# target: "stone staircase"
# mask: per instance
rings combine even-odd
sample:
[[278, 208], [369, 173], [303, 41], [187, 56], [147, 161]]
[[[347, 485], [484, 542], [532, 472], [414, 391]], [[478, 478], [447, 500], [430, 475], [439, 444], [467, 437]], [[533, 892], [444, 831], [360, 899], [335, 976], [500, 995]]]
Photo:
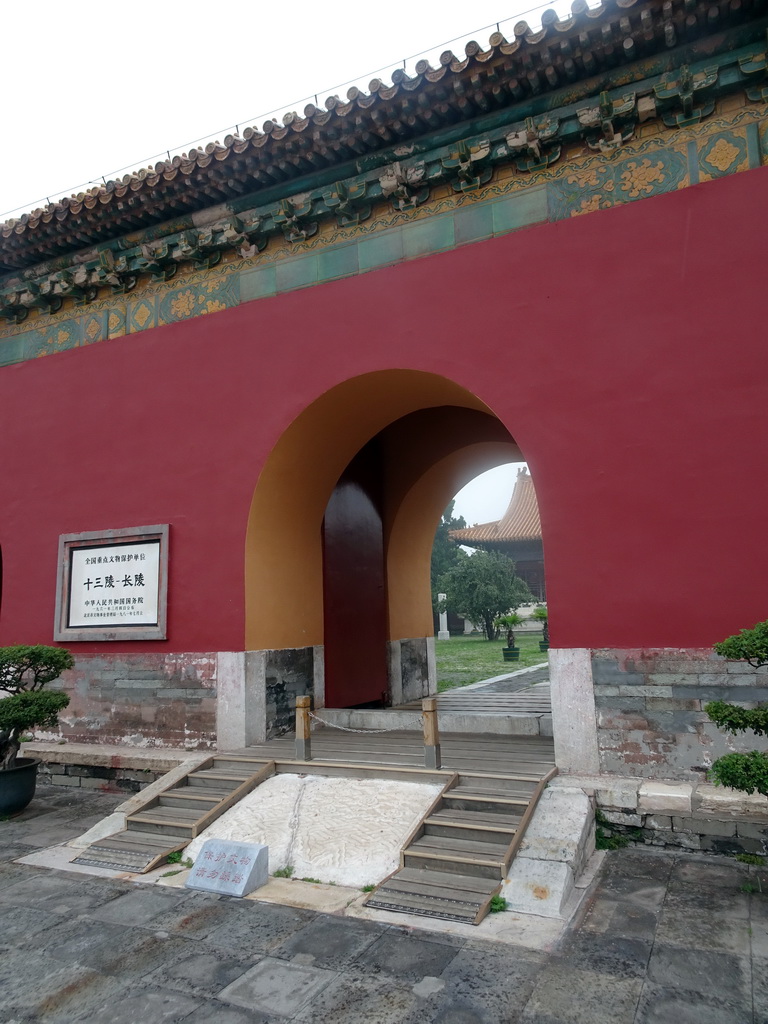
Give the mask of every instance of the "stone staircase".
[[465, 772], [455, 773], [402, 848], [400, 868], [381, 883], [364, 902], [373, 908], [477, 925], [489, 911], [492, 897], [498, 893], [543, 789], [557, 771], [553, 769], [543, 775], [495, 775]]
[[181, 850], [217, 818], [275, 772], [275, 762], [239, 755], [220, 755], [210, 758], [194, 768], [171, 788], [154, 796], [126, 818], [126, 829], [92, 843], [73, 863], [144, 874], [165, 861], [168, 855]]

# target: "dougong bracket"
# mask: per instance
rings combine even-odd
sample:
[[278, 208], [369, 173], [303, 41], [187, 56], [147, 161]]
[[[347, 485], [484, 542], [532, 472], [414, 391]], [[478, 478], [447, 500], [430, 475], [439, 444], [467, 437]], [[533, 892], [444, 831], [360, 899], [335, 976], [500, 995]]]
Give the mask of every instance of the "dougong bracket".
[[510, 133], [506, 136], [506, 144], [518, 170], [527, 173], [544, 169], [557, 161], [561, 153], [561, 145], [557, 138], [559, 127], [559, 119], [548, 119], [536, 124], [533, 118], [526, 118], [524, 130]]
[[712, 114], [715, 108], [715, 101], [707, 96], [707, 91], [713, 88], [717, 83], [719, 71], [717, 67], [708, 68], [693, 75], [688, 65], [683, 65], [677, 73], [668, 73], [662, 76], [662, 82], [654, 88], [654, 94], [661, 108], [664, 124], [668, 127], [684, 127], [697, 124], [704, 118]]
[[607, 156], [612, 156], [628, 141], [633, 137], [637, 118], [636, 94], [625, 95], [619, 102], [609, 99], [607, 92], [601, 92], [599, 106], [580, 109], [576, 111], [579, 122], [584, 129], [584, 138], [590, 149], [598, 151]]

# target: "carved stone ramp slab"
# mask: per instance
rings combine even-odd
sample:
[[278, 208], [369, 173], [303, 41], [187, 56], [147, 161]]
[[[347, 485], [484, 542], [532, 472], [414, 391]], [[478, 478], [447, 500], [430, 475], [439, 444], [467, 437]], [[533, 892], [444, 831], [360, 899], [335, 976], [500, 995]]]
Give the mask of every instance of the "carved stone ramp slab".
[[165, 862], [170, 854], [184, 849], [188, 843], [237, 802], [275, 772], [275, 762], [254, 757], [222, 754], [207, 759], [167, 789], [147, 800], [146, 804], [128, 816], [125, 829], [91, 844], [72, 863], [143, 873]]
[[469, 773], [455, 773], [447, 782], [441, 793], [403, 846], [400, 868], [381, 883], [366, 899], [366, 905], [377, 909], [478, 925], [489, 911], [492, 898], [499, 892], [543, 789], [557, 771], [553, 768], [544, 774], [476, 775]]

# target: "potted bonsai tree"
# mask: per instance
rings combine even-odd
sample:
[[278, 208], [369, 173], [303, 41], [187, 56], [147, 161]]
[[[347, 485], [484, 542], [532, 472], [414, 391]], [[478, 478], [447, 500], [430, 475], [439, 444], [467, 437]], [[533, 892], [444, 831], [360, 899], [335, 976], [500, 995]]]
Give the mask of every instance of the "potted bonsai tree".
[[68, 695], [59, 691], [44, 691], [43, 688], [73, 666], [75, 660], [67, 649], [38, 645], [0, 648], [0, 692], [7, 694], [0, 699], [0, 814], [15, 814], [24, 809], [34, 796], [39, 759], [18, 757], [22, 736], [26, 731], [36, 728], [55, 728], [58, 724], [58, 715], [69, 703]]
[[539, 647], [541, 652], [545, 652], [549, 650], [548, 612], [546, 605], [539, 605], [533, 611], [531, 618], [542, 623], [542, 638], [539, 642]]
[[522, 624], [525, 619], [515, 612], [500, 617], [495, 620], [496, 629], [506, 629], [506, 647], [502, 648], [503, 659], [506, 661], [515, 661], [519, 660], [520, 651], [515, 642], [514, 628]]

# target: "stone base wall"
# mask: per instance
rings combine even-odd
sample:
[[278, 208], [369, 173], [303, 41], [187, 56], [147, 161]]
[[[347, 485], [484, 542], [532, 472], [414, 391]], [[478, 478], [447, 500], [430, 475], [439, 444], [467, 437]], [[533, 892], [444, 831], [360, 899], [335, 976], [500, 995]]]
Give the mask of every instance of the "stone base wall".
[[271, 739], [295, 730], [295, 713], [296, 697], [308, 695], [315, 698], [314, 673], [314, 655], [312, 647], [267, 651], [265, 661], [266, 738]]
[[606, 832], [626, 838], [631, 843], [672, 849], [730, 855], [745, 854], [768, 855], [768, 798], [755, 794], [749, 795], [733, 790], [704, 783], [682, 783], [645, 780], [641, 778], [617, 778], [604, 775], [593, 777], [558, 776], [550, 784], [550, 788], [570, 792], [577, 786], [593, 800]]
[[751, 732], [737, 738], [725, 736], [708, 718], [702, 707], [709, 701], [723, 700], [751, 707], [768, 701], [768, 668], [756, 670], [745, 663], [726, 661], [708, 649], [642, 650], [594, 650], [591, 654], [600, 773], [663, 779], [703, 780], [714, 759], [733, 751], [748, 751], [761, 745]]
[[389, 641], [388, 646], [390, 699], [393, 706], [421, 699], [437, 692], [434, 637], [418, 637]]
[[147, 769], [140, 769], [120, 767], [109, 767], [67, 764], [49, 762], [40, 764], [38, 771], [38, 784], [50, 784], [60, 786], [92, 789], [113, 793], [117, 792], [136, 793], [163, 776], [166, 772]]
[[61, 737], [70, 742], [121, 744], [136, 747], [178, 747], [190, 750], [215, 748], [216, 741], [217, 657], [215, 653], [80, 655], [75, 651], [75, 667], [54, 684], [70, 695], [70, 705], [60, 717]]

